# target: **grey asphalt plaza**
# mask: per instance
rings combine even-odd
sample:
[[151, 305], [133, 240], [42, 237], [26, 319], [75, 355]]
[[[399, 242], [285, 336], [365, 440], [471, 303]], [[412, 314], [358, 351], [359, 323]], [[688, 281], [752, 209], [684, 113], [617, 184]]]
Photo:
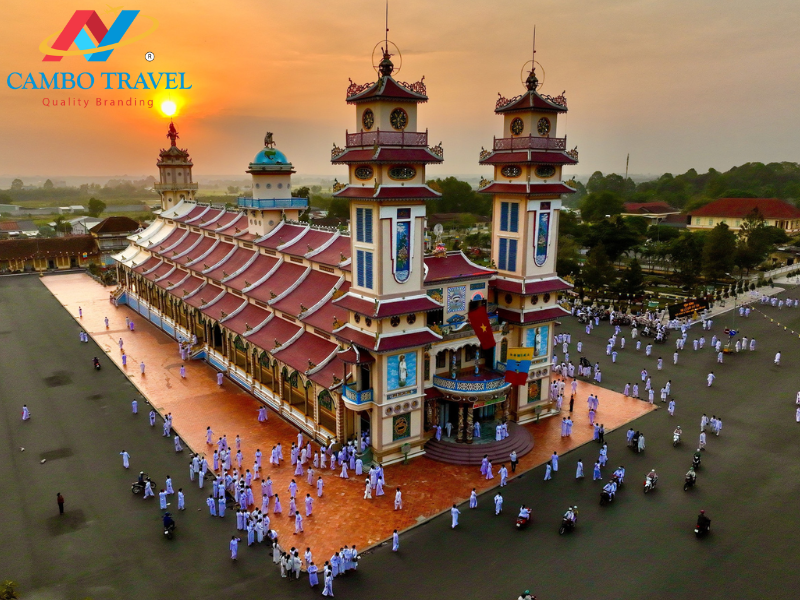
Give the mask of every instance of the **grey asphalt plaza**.
[[[543, 482], [543, 467], [531, 471], [504, 488], [505, 512], [495, 518], [489, 492], [474, 511], [462, 506], [461, 525], [452, 531], [448, 513], [402, 535], [399, 554], [384, 546], [364, 554], [357, 573], [334, 580], [335, 597], [359, 599], [447, 598], [513, 600], [527, 587], [542, 600], [631, 598], [797, 598], [800, 594], [798, 504], [800, 493], [800, 424], [795, 422], [795, 396], [800, 388], [798, 338], [756, 313], [739, 325], [742, 333], [757, 339], [757, 352], [728, 357], [722, 366], [711, 351], [692, 352], [690, 341], [701, 333], [694, 329], [676, 367], [672, 365], [674, 335], [648, 359], [630, 343], [613, 366], [603, 350], [611, 331], [607, 321], [587, 337], [578, 323], [569, 318], [557, 331], [569, 331], [584, 342], [584, 355], [604, 366], [603, 386], [619, 390], [647, 367], [657, 388], [671, 378], [678, 409], [674, 418], [659, 409], [632, 423], [646, 434], [647, 450], [636, 456], [625, 445], [624, 428], [608, 435], [610, 466], [626, 465], [627, 482], [611, 506], [598, 506], [600, 482], [574, 480], [576, 461], [582, 457], [589, 475], [599, 447], [592, 442], [564, 456], [555, 479]], [[78, 326], [36, 277], [0, 277], [0, 482], [0, 578], [18, 581], [21, 598], [61, 599], [162, 598], [220, 599], [320, 597], [321, 588], [311, 591], [304, 576], [299, 582], [282, 581], [266, 547], [242, 548], [236, 565], [229, 560], [228, 541], [234, 530], [233, 519], [213, 519], [207, 516], [202, 492], [188, 482], [186, 452], [177, 456], [159, 429], [147, 426], [147, 406], [140, 401], [140, 415], [132, 416], [129, 403], [137, 394], [122, 374], [101, 356], [104, 369], [94, 372], [90, 358], [102, 353], [94, 343], [79, 344]], [[177, 516], [178, 530], [174, 540], [163, 539], [157, 502], [144, 502], [129, 491], [135, 473], [123, 470], [119, 453], [124, 448], [158, 482], [171, 473], [176, 487], [186, 488], [188, 511]], [[704, 412], [723, 417], [722, 436], [710, 437], [695, 489], [681, 490]], [[559, 537], [560, 517], [569, 504], [578, 504], [581, 516], [576, 532]], [[691, 530], [700, 508], [706, 508], [713, 521], [711, 536], [698, 541]], [[766, 314], [800, 332], [800, 309], [765, 309]], [[534, 521], [524, 531], [516, 531], [513, 518], [522, 502], [533, 507]], [[646, 496], [641, 492], [644, 475], [654, 466], [661, 476], [657, 490]], [[676, 424], [684, 426], [685, 444], [673, 449], [671, 432]], [[717, 317], [712, 333], [719, 334], [730, 321], [730, 314]], [[66, 515], [59, 518], [55, 493], [66, 497]], [[32, 409], [33, 418], [24, 424], [20, 417], [23, 402]], [[705, 376], [712, 368], [718, 377], [712, 388], [706, 387]], [[665, 371], [655, 371], [658, 353], [664, 353]], [[783, 351], [782, 365], [773, 366], [774, 353]], [[576, 410], [585, 410], [585, 398], [576, 401]]]

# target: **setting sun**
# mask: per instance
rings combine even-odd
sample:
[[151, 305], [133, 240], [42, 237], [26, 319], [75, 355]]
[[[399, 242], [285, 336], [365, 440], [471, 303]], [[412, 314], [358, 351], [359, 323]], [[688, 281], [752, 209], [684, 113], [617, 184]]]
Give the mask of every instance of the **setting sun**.
[[162, 102], [160, 107], [162, 112], [167, 116], [172, 117], [176, 113], [177, 107], [175, 102], [171, 100], [166, 100]]

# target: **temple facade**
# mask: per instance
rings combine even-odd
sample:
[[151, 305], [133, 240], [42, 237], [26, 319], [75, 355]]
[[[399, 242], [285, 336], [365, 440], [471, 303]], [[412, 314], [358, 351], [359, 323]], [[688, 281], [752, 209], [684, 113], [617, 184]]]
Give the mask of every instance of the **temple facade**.
[[[474, 444], [477, 420], [487, 432], [501, 421], [527, 422], [549, 410], [550, 360], [555, 321], [566, 312], [557, 305], [558, 295], [570, 286], [555, 275], [560, 197], [573, 189], [561, 182], [562, 168], [577, 163], [577, 152], [566, 152], [566, 139], [555, 137], [558, 115], [566, 112], [566, 99], [541, 95], [533, 69], [521, 97], [499, 100], [494, 111], [504, 117], [503, 138], [496, 138], [492, 150], [481, 152], [480, 164], [493, 167], [492, 180], [483, 180], [479, 191], [493, 195], [492, 268], [476, 265], [460, 252], [447, 252], [442, 245], [425, 254], [426, 202], [440, 195], [426, 184], [425, 166], [443, 162], [443, 146], [429, 144], [427, 130], [418, 125], [418, 107], [429, 100], [424, 80], [411, 84], [395, 80], [392, 56], [384, 49], [376, 81], [348, 87], [345, 100], [355, 111], [355, 132], [346, 132], [344, 147], [333, 147], [331, 161], [347, 169], [347, 183], [335, 183], [334, 195], [350, 202], [350, 232], [344, 233], [298, 222], [309, 200], [291, 196], [293, 165], [268, 134], [247, 170], [252, 177], [252, 197], [239, 198], [235, 211], [196, 201], [189, 151], [177, 147], [178, 131], [170, 124], [168, 148], [160, 151], [158, 162], [162, 212], [149, 228], [129, 237], [130, 247], [115, 256], [119, 271], [118, 298], [177, 340], [193, 340], [192, 358], [204, 360], [309, 435], [323, 442], [367, 441], [366, 460], [388, 463], [423, 454], [436, 425], [452, 424], [452, 443]], [[525, 385], [510, 385], [504, 375], [508, 347], [534, 347], [536, 354]], [[485, 306], [496, 345], [488, 350], [482, 349], [466, 315], [479, 306]]]

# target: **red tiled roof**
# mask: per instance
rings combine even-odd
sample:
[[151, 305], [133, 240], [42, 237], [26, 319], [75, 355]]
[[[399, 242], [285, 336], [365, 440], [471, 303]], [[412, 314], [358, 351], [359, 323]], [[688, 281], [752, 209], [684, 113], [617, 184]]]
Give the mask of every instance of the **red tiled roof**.
[[196, 264], [189, 267], [193, 271], [198, 272], [203, 271], [211, 267], [220, 261], [228, 255], [234, 250], [235, 246], [234, 244], [225, 242], [220, 242], [208, 255], [204, 256], [202, 260]]
[[375, 337], [371, 335], [356, 329], [351, 326], [347, 326], [334, 334], [340, 339], [351, 342], [370, 351], [385, 352], [429, 344], [442, 339], [428, 329], [391, 336], [382, 336], [377, 341], [377, 348]]
[[276, 228], [268, 238], [257, 243], [258, 246], [271, 249], [276, 249], [282, 245], [290, 242], [309, 229], [307, 227], [298, 225], [286, 224], [284, 223], [280, 228]]
[[24, 260], [36, 258], [52, 258], [58, 256], [82, 257], [84, 252], [90, 257], [96, 257], [99, 253], [96, 239], [89, 235], [34, 239], [20, 239], [0, 240], [0, 260]]
[[335, 385], [334, 376], [341, 380], [344, 374], [344, 363], [337, 358], [334, 358], [323, 368], [307, 377], [314, 382], [327, 388], [331, 388]]
[[228, 227], [230, 225], [243, 215], [237, 211], [227, 211], [209, 228], [215, 231]]
[[480, 164], [515, 164], [520, 163], [543, 164], [555, 164], [572, 165], [579, 162], [564, 152], [545, 152], [532, 150], [534, 151], [493, 152], [485, 158], [479, 161]]
[[350, 148], [330, 162], [337, 164], [344, 164], [365, 162], [376, 163], [387, 163], [402, 162], [421, 163], [426, 164], [443, 162], [444, 159], [435, 154], [427, 147], [419, 148], [396, 148], [380, 147], [377, 152], [372, 148], [367, 150]]
[[349, 364], [367, 364], [375, 362], [374, 357], [366, 350], [357, 351], [355, 347], [350, 347], [346, 351], [337, 353], [337, 358], [343, 362]]
[[125, 233], [132, 233], [138, 230], [140, 226], [138, 222], [126, 216], [112, 216], [105, 219], [90, 229], [93, 234], [102, 235], [106, 234]]
[[284, 343], [295, 335], [302, 328], [297, 325], [289, 322], [277, 316], [276, 316], [257, 332], [247, 336], [246, 338], [249, 342], [266, 351], [271, 352], [275, 349], [275, 340], [281, 343]]
[[248, 219], [246, 214], [236, 215], [236, 218], [229, 221], [227, 223], [216, 230], [218, 234], [223, 235], [238, 236], [244, 232], [248, 232]]
[[556, 112], [567, 112], [567, 107], [550, 101], [544, 98], [535, 91], [530, 91], [523, 94], [514, 101], [502, 107], [494, 109], [496, 113], [504, 113], [535, 109]]
[[222, 264], [206, 274], [207, 277], [217, 280], [221, 280], [231, 275], [246, 264], [254, 256], [254, 251], [239, 247], [238, 246], [233, 255], [226, 260]]
[[347, 103], [356, 103], [369, 100], [381, 99], [406, 100], [411, 100], [419, 102], [426, 102], [428, 98], [426, 95], [412, 91], [398, 84], [396, 80], [390, 76], [379, 79], [375, 84], [365, 90], [347, 97]]
[[628, 202], [623, 204], [623, 212], [628, 213], [653, 214], [654, 213], [679, 213], [680, 210], [671, 206], [665, 202], [646, 202], [642, 203]]
[[208, 252], [217, 241], [215, 238], [203, 236], [199, 243], [184, 255], [173, 259], [177, 264], [185, 265], [188, 263], [201, 258]]
[[[246, 300], [227, 291], [222, 298], [210, 306], [201, 309], [201, 312], [213, 319], [220, 320], [231, 314], [243, 304]], [[204, 295], [206, 288], [199, 295]], [[205, 299], [210, 302], [208, 298]]]
[[301, 310], [301, 305], [308, 309], [320, 302], [325, 296], [331, 292], [338, 281], [340, 277], [315, 270], [311, 270], [307, 277], [290, 293], [279, 301], [272, 305], [274, 309], [283, 311], [291, 315], [299, 315]]
[[309, 365], [309, 361], [315, 365], [321, 364], [327, 358], [337, 349], [337, 344], [327, 340], [308, 332], [304, 332], [300, 337], [284, 349], [280, 348], [272, 352], [273, 356], [282, 362], [296, 370], [302, 372], [310, 370], [314, 365]]
[[[170, 275], [159, 281], [156, 281], [156, 285], [164, 289], [172, 287], [188, 276], [188, 272], [181, 269], [176, 268]], [[148, 279], [157, 279], [155, 273], [150, 275], [144, 276]]]
[[461, 251], [454, 253], [450, 253], [445, 257], [441, 258], [435, 257], [425, 257], [425, 264], [427, 268], [427, 274], [425, 278], [426, 284], [444, 280], [457, 279], [477, 278], [478, 277], [487, 278], [495, 274], [496, 271], [471, 264]]
[[530, 311], [522, 314], [502, 308], [498, 309], [498, 315], [500, 320], [515, 324], [530, 324], [556, 320], [557, 319], [570, 314], [569, 312], [560, 307], [555, 307], [536, 311]]
[[[174, 289], [169, 292], [179, 298], [181, 298], [199, 289], [205, 282], [203, 279], [195, 276], [191, 276]], [[174, 274], [167, 279], [172, 279], [176, 275]], [[186, 272], [181, 271], [182, 275]], [[176, 281], [180, 279], [176, 277]]]
[[264, 322], [272, 313], [253, 304], [249, 303], [245, 308], [234, 316], [222, 323], [224, 327], [239, 334], [244, 334]]
[[543, 280], [530, 280], [525, 282], [505, 279], [496, 279], [490, 282], [490, 286], [502, 291], [520, 294], [527, 296], [554, 292], [571, 289], [574, 286], [556, 277]]
[[225, 285], [240, 292], [247, 287], [254, 284], [267, 274], [277, 263], [279, 259], [275, 257], [260, 254], [245, 270], [236, 276], [229, 280], [225, 281]]
[[204, 227], [205, 225], [214, 223], [222, 215], [224, 211], [219, 209], [209, 208], [209, 210], [201, 215], [197, 218], [186, 222], [189, 224], [197, 226]]
[[[150, 273], [144, 275], [145, 278], [151, 281], [155, 281], [155, 280], [165, 276], [175, 267], [168, 263], [164, 262]], [[166, 287], [165, 285], [160, 287]]]
[[307, 269], [307, 267], [293, 263], [287, 262], [283, 262], [273, 274], [257, 287], [247, 292], [247, 296], [266, 303], [273, 299], [271, 292], [277, 296], [284, 292], [292, 285], [296, 283]]
[[162, 262], [161, 258], [155, 256], [151, 256], [143, 263], [133, 268], [132, 270], [137, 273], [141, 274], [154, 268]]
[[180, 222], [187, 223], [187, 222], [195, 219], [207, 211], [209, 207], [205, 206], [195, 205], [189, 212], [182, 216], [174, 218], [175, 221]]
[[738, 218], [742, 219], [747, 217], [756, 208], [765, 219], [800, 219], [800, 210], [792, 205], [777, 198], [721, 198], [690, 213], [692, 217], [697, 216]]
[[[162, 255], [167, 258], [171, 258], [186, 251], [200, 239], [201, 234], [193, 232], [187, 232], [181, 229], [177, 229], [172, 233], [163, 242], [154, 247], [150, 245], [149, 249]], [[180, 242], [176, 244], [173, 238], [176, 234]]]
[[[149, 241], [144, 242], [145, 247], [154, 251], [155, 252], [163, 252], [167, 250], [172, 246], [176, 245], [185, 236], [187, 236], [187, 230], [175, 228], [165, 239], [156, 243]], [[191, 235], [197, 236], [197, 233]]]
[[343, 254], [346, 261], [350, 256], [350, 236], [339, 236], [331, 245], [324, 250], [309, 259], [313, 261], [322, 264], [332, 266], [336, 266], [342, 261], [341, 254]]
[[347, 294], [343, 296], [335, 301], [336, 305], [346, 309], [371, 318], [383, 318], [404, 315], [422, 311], [428, 311], [440, 309], [443, 307], [427, 296], [423, 296], [404, 300], [385, 301], [378, 304], [377, 313], [374, 301], [367, 300]]
[[[349, 315], [347, 310], [337, 305], [331, 300], [330, 300], [311, 314], [303, 318], [302, 321], [309, 325], [327, 333], [333, 333], [333, 329], [334, 316], [340, 324], [347, 322]], [[345, 293], [350, 289], [350, 282], [345, 282], [338, 288]]]
[[380, 185], [376, 193], [373, 187], [362, 187], [348, 186], [333, 195], [335, 197], [361, 199], [390, 200], [416, 200], [435, 199], [441, 197], [441, 194], [433, 190], [426, 185], [390, 186], [384, 185]]
[[279, 250], [283, 253], [298, 256], [303, 256], [308, 253], [328, 242], [335, 233], [309, 228], [305, 234], [294, 243]]
[[524, 183], [501, 183], [493, 182], [487, 186], [478, 190], [479, 193], [494, 194], [500, 193], [509, 194], [540, 195], [567, 194], [576, 193], [574, 189], [562, 182], [552, 183], [531, 183], [529, 186]]
[[[222, 288], [213, 284], [206, 284], [199, 292], [190, 298], [184, 300], [185, 303], [198, 309], [200, 306], [210, 302], [223, 293]], [[196, 278], [193, 276], [189, 281]], [[204, 282], [206, 280], [200, 280]]]

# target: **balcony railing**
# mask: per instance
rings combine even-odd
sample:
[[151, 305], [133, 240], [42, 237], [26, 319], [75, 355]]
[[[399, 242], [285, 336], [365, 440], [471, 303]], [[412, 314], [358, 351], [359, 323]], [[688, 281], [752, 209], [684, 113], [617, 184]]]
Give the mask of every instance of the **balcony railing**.
[[476, 394], [499, 391], [511, 385], [506, 381], [503, 374], [493, 371], [481, 371], [478, 376], [474, 375], [474, 371], [470, 369], [457, 374], [455, 378], [439, 375], [434, 375], [432, 381], [434, 386], [442, 391], [469, 394]]
[[424, 147], [428, 145], [428, 132], [392, 131], [382, 131], [379, 129], [375, 131], [364, 131], [352, 134], [346, 133], [346, 147], [358, 147], [379, 145], [396, 146], [405, 146]]
[[198, 183], [183, 183], [177, 182], [175, 183], [154, 183], [154, 191], [170, 191], [193, 190], [198, 190]]
[[498, 138], [494, 138], [494, 150], [526, 150], [530, 149], [539, 150], [544, 150], [565, 151], [567, 147], [566, 144], [566, 137], [562, 138], [539, 137], [530, 135], [522, 137]]
[[343, 386], [344, 396], [347, 401], [354, 404], [363, 404], [375, 401], [374, 400], [374, 396], [373, 389], [369, 389], [358, 391], [348, 386]]
[[308, 207], [308, 198], [270, 199], [257, 199], [245, 197], [239, 197], [237, 200], [237, 205], [242, 208], [266, 209], [289, 208], [297, 208], [304, 209]]

